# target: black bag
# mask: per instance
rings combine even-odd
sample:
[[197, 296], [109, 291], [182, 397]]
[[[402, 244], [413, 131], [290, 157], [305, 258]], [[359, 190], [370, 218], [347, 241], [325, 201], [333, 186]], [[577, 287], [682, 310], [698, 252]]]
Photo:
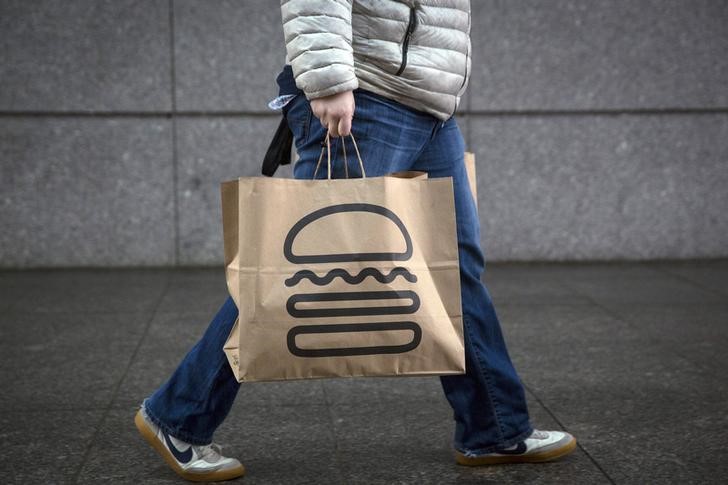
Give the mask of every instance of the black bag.
[[262, 166], [262, 174], [266, 176], [272, 177], [280, 165], [286, 165], [291, 163], [291, 152], [293, 140], [293, 134], [288, 125], [286, 117], [284, 115], [265, 154]]

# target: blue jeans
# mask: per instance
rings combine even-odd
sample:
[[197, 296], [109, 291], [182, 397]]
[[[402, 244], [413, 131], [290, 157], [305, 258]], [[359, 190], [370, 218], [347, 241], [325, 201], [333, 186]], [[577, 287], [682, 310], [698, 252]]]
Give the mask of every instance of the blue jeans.
[[[453, 177], [461, 283], [466, 365], [466, 374], [441, 377], [442, 387], [454, 411], [455, 427], [454, 446], [460, 451], [473, 454], [487, 453], [520, 442], [532, 432], [523, 387], [510, 360], [490, 295], [481, 280], [485, 262], [480, 245], [479, 219], [469, 186], [464, 163], [464, 141], [454, 117], [444, 122], [431, 116], [369, 92], [357, 90], [355, 94], [356, 107], [352, 130], [360, 150], [367, 176], [379, 176], [402, 170], [426, 171], [430, 177]], [[222, 349], [238, 313], [232, 299], [228, 298], [198, 343], [194, 346], [168, 381], [144, 402], [151, 419], [171, 435], [194, 444], [207, 444], [228, 413], [240, 387], [230, 369]], [[311, 112], [310, 103], [300, 94], [285, 109], [300, 158], [293, 167], [296, 179], [312, 179], [326, 131]], [[345, 174], [339, 138], [332, 145], [332, 178], [342, 178]], [[361, 175], [351, 140], [346, 139], [350, 178]], [[324, 159], [315, 177], [325, 178], [327, 173]]]

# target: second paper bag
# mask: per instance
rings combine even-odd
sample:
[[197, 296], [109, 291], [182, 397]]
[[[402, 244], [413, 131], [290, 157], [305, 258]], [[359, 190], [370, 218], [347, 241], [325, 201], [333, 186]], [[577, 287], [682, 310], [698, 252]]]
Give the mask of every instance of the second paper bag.
[[239, 382], [325, 377], [448, 374], [465, 372], [459, 270], [452, 182], [451, 178], [385, 177], [350, 179], [304, 180], [251, 177], [223, 183], [222, 192], [227, 287], [239, 310], [239, 318], [224, 348], [235, 375]]

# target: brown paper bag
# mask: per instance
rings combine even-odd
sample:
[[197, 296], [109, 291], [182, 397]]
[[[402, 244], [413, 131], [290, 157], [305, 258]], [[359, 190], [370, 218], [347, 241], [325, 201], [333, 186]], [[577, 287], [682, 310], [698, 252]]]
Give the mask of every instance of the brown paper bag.
[[396, 176], [325, 180], [303, 180], [250, 177], [222, 183], [222, 195], [226, 277], [229, 291], [239, 309], [239, 318], [223, 349], [239, 382], [326, 377], [449, 374], [465, 372], [458, 260], [452, 182], [450, 178], [427, 179], [424, 175], [400, 174]]

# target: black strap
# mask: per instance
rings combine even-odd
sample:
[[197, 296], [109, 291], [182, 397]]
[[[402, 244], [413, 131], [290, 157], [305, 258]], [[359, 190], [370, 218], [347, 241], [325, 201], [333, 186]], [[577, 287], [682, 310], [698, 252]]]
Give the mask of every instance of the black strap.
[[266, 152], [262, 166], [262, 174], [266, 176], [273, 176], [280, 165], [286, 165], [291, 163], [291, 152], [293, 139], [293, 135], [289, 127], [285, 116], [283, 116], [271, 142]]

